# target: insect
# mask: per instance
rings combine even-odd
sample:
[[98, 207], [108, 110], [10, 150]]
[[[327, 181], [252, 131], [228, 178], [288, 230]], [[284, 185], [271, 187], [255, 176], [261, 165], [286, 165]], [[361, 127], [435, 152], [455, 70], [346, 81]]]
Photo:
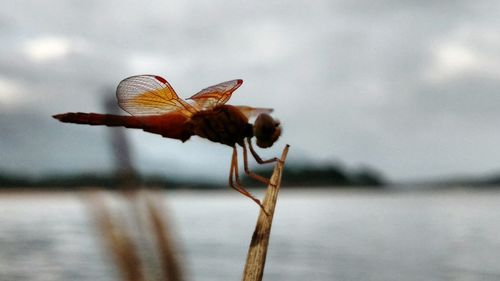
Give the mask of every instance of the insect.
[[[262, 183], [269, 184], [269, 180], [250, 171], [248, 167], [247, 144], [252, 155], [259, 164], [278, 162], [277, 158], [264, 160], [258, 155], [253, 147], [251, 138], [255, 136], [257, 145], [262, 148], [271, 147], [281, 135], [281, 127], [279, 122], [270, 116], [272, 109], [264, 108], [255, 108], [247, 106], [235, 106], [226, 104], [234, 91], [242, 85], [243, 80], [239, 79], [225, 82], [205, 88], [185, 101], [179, 97], [169, 83], [164, 78], [154, 75], [140, 75], [127, 78], [121, 81], [117, 87], [116, 94], [119, 106], [131, 116], [79, 112], [59, 114], [52, 116], [62, 122], [92, 125], [119, 126], [139, 129], [168, 138], [177, 139], [184, 142], [194, 135], [202, 137], [214, 142], [227, 145], [233, 148], [229, 177], [229, 185], [236, 190], [256, 203], [264, 210], [261, 202], [245, 189], [240, 182], [238, 168], [237, 144], [243, 148], [243, 154], [244, 170], [247, 175]], [[248, 120], [253, 117], [257, 117], [252, 125]]]

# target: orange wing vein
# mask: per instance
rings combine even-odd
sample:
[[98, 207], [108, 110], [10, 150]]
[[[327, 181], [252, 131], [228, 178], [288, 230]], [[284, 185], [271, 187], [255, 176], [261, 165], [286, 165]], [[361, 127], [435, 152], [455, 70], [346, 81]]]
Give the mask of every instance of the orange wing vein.
[[139, 75], [126, 78], [120, 82], [117, 88], [116, 94], [119, 106], [124, 110], [132, 115], [136, 116], [159, 115], [177, 111], [188, 117], [195, 113], [196, 109], [183, 100], [179, 98], [168, 82], [162, 77], [154, 75]]
[[238, 79], [234, 80], [228, 81], [208, 87], [202, 90], [196, 94], [189, 98], [195, 102], [194, 106], [198, 109], [203, 110], [213, 108], [219, 105], [225, 104], [229, 99], [234, 91], [242, 85], [243, 81], [244, 80]]

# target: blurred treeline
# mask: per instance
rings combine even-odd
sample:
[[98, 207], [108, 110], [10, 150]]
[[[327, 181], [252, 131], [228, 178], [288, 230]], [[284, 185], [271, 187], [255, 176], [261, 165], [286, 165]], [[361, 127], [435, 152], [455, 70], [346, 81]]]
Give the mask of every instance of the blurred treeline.
[[[480, 176], [473, 176], [453, 177], [437, 179], [423, 179], [405, 183], [393, 182], [387, 179], [382, 173], [371, 167], [352, 168], [348, 169], [340, 165], [333, 164], [319, 165], [297, 165], [292, 162], [286, 164], [282, 179], [282, 186], [293, 187], [365, 188], [382, 189], [392, 186], [410, 186], [418, 188], [478, 187], [493, 188], [500, 187], [500, 173]], [[182, 179], [174, 175], [143, 175], [134, 173], [132, 169], [125, 172], [60, 174], [55, 174], [36, 177], [32, 177], [21, 174], [0, 173], [0, 188], [5, 189], [70, 189], [91, 187], [120, 188], [130, 184], [148, 187], [171, 189], [216, 189], [227, 188], [227, 182], [223, 180], [217, 181], [202, 178]], [[262, 186], [261, 183], [246, 177], [241, 168], [240, 175], [244, 186], [255, 187]], [[272, 174], [273, 165], [266, 165], [266, 168], [257, 168], [252, 171], [268, 178]]]
[[[0, 188], [30, 188], [67, 189], [87, 187], [97, 187], [118, 188], [122, 187], [124, 183], [134, 182], [140, 185], [145, 186], [176, 189], [181, 188], [198, 188], [202, 189], [221, 188], [225, 188], [228, 184], [223, 181], [211, 181], [201, 178], [190, 180], [183, 180], [179, 179], [174, 176], [162, 175], [147, 175], [115, 173], [88, 173], [74, 174], [48, 175], [40, 177], [30, 177], [19, 174], [9, 174], [0, 172]], [[319, 165], [301, 166], [290, 164], [285, 168], [282, 180], [282, 185], [292, 187], [341, 187], [360, 186], [377, 188], [381, 188], [387, 185], [388, 183], [382, 174], [371, 168], [362, 168], [355, 170], [347, 170], [338, 165]], [[240, 175], [245, 186], [258, 186], [262, 184], [247, 178], [242, 171]], [[273, 165], [269, 165], [264, 169], [257, 169], [255, 172], [269, 178], [272, 172]]]
[[[282, 185], [289, 187], [347, 187], [359, 187], [382, 188], [388, 185], [388, 182], [381, 173], [372, 168], [366, 167], [362, 167], [358, 169], [346, 169], [339, 165], [332, 164], [322, 165], [293, 165], [293, 163], [286, 166], [282, 176]], [[258, 169], [254, 171], [257, 173], [269, 177], [272, 172], [272, 168], [270, 167], [266, 169]], [[247, 185], [251, 186], [256, 184], [255, 182], [247, 179], [243, 182]]]

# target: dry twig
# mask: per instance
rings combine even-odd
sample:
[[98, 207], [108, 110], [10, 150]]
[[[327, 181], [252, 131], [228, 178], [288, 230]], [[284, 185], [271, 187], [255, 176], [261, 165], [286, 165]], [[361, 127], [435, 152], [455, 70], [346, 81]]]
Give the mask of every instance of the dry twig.
[[253, 234], [248, 253], [242, 281], [260, 281], [262, 280], [265, 263], [269, 240], [272, 222], [278, 194], [281, 182], [281, 177], [289, 147], [287, 144], [284, 149], [280, 160], [276, 165], [265, 195], [263, 202], [263, 206], [268, 214], [261, 210], [260, 211], [255, 230]]

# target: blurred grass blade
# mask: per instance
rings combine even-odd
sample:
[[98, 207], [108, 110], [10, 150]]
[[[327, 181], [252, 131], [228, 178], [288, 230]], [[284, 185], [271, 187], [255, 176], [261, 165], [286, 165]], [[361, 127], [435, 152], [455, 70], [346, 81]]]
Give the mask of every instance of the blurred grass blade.
[[119, 270], [122, 276], [124, 281], [140, 281], [145, 279], [142, 271], [142, 265], [140, 257], [137, 253], [137, 249], [130, 234], [126, 232], [124, 228], [113, 217], [108, 207], [99, 193], [94, 192], [89, 195], [90, 209], [96, 221], [99, 230], [107, 247], [110, 251]]
[[168, 221], [160, 200], [162, 193], [154, 194], [150, 191], [142, 190], [121, 190], [109, 199], [122, 199], [115, 202], [120, 204], [113, 205], [105, 201], [102, 193], [94, 192], [88, 195], [89, 208], [98, 228], [105, 246], [112, 256], [120, 274], [124, 281], [183, 281], [181, 266], [175, 254], [175, 242], [173, 238], [172, 231], [168, 226]]
[[289, 145], [286, 145], [283, 151], [280, 161], [277, 162], [269, 184], [263, 201], [263, 205], [268, 214], [261, 210], [260, 211], [255, 230], [253, 234], [248, 253], [242, 281], [260, 281], [262, 280], [271, 229], [273, 217], [281, 182], [281, 177], [289, 147]]
[[152, 223], [153, 232], [159, 252], [160, 263], [163, 271], [163, 280], [168, 281], [181, 281], [183, 280], [181, 267], [175, 253], [175, 247], [171, 233], [168, 231], [168, 226], [167, 222], [162, 214], [164, 214], [162, 206], [157, 196], [152, 196], [151, 194], [147, 194], [147, 205], [151, 223]]

